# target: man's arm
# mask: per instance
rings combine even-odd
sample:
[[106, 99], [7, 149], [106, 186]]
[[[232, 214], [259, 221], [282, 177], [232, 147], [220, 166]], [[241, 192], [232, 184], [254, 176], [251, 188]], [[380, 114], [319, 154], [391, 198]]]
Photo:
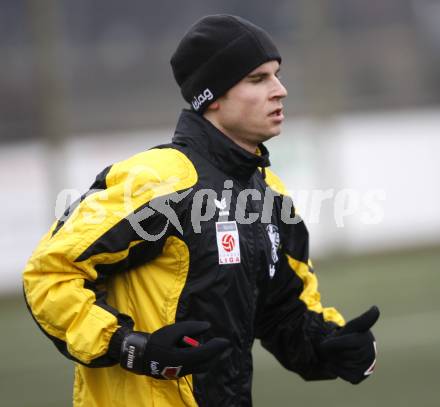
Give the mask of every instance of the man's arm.
[[137, 233], [138, 226], [151, 236], [159, 236], [168, 224], [168, 219], [161, 213], [151, 210], [146, 219], [132, 217], [149, 208], [152, 201], [165, 197], [171, 193], [189, 188], [196, 182], [197, 175], [194, 169], [181, 153], [170, 149], [147, 151], [115, 165], [101, 173], [93, 185], [93, 193], [89, 194], [61, 221], [55, 223], [39, 244], [26, 266], [23, 277], [25, 298], [32, 316], [43, 331], [65, 356], [91, 367], [112, 365], [118, 362], [122, 340], [133, 327], [133, 322], [130, 317], [121, 313], [106, 302], [106, 294], [100, 287], [106, 275], [126, 271], [158, 255], [168, 234], [168, 230], [155, 240], [148, 240]]
[[332, 379], [337, 376], [326, 368], [326, 364], [320, 357], [317, 351], [319, 343], [339, 327], [344, 325], [344, 320], [340, 313], [334, 308], [326, 308], [322, 306], [320, 294], [318, 290], [318, 280], [307, 258], [307, 243], [308, 235], [303, 222], [295, 225], [289, 225], [296, 229], [292, 232], [296, 248], [303, 251], [302, 255], [297, 254], [295, 259], [292, 252], [287, 254], [286, 250], [293, 249], [288, 243], [282, 240], [282, 247], [275, 275], [266, 285], [260, 296], [261, 299], [257, 323], [257, 335], [261, 340], [262, 345], [274, 355], [284, 367], [297, 373], [307, 380], [317, 380]]
[[[376, 349], [374, 338], [369, 329], [376, 321], [379, 315], [378, 309], [374, 307], [366, 313], [345, 325], [342, 315], [334, 308], [323, 307], [318, 289], [318, 281], [309, 258], [309, 238], [307, 228], [299, 216], [294, 224], [282, 224], [280, 229], [281, 239], [281, 251], [275, 275], [264, 287], [261, 297], [257, 321], [257, 334], [265, 348], [272, 352], [284, 367], [297, 373], [307, 380], [319, 380], [340, 377], [353, 383], [358, 383], [370, 374], [375, 363]], [[288, 197], [283, 184], [272, 172], [268, 171], [266, 181], [270, 187], [280, 195], [279, 205], [283, 198]]]

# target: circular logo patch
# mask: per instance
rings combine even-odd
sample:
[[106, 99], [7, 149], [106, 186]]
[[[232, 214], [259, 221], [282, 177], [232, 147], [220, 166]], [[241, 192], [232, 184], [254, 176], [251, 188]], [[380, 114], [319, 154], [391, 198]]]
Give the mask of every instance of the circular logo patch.
[[225, 251], [230, 252], [234, 249], [235, 245], [235, 241], [233, 236], [230, 234], [225, 234], [222, 238], [221, 242], [223, 247]]

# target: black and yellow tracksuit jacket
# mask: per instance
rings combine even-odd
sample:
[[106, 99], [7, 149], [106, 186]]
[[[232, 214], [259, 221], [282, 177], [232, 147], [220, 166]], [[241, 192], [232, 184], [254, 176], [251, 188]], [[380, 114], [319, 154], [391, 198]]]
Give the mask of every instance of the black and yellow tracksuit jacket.
[[[28, 306], [37, 324], [63, 354], [76, 362], [74, 393], [74, 407], [131, 406], [241, 406], [251, 406], [252, 357], [251, 349], [255, 337], [286, 367], [308, 380], [332, 378], [315, 354], [314, 344], [335, 326], [344, 324], [342, 316], [333, 308], [323, 308], [308, 253], [308, 233], [303, 222], [283, 222], [282, 215], [293, 218], [284, 186], [270, 170], [267, 150], [262, 144], [256, 154], [251, 154], [239, 147], [202, 117], [184, 109], [171, 144], [156, 147], [106, 168], [96, 179], [89, 192], [70, 208], [42, 239], [29, 261], [24, 272], [24, 291]], [[122, 334], [127, 329], [152, 332], [168, 324], [185, 320], [200, 320], [212, 323], [209, 335], [229, 338], [233, 348], [206, 373], [188, 376], [177, 381], [158, 380], [124, 371], [117, 363]], [[264, 203], [272, 196], [273, 206]]]

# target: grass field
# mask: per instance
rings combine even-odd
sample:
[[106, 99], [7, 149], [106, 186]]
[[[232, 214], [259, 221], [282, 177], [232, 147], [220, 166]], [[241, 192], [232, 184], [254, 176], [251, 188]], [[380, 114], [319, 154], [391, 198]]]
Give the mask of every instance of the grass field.
[[[438, 407], [440, 403], [440, 298], [440, 248], [403, 252], [315, 262], [324, 304], [335, 306], [349, 319], [364, 311], [374, 303], [380, 307], [382, 315], [374, 330], [378, 342], [379, 356], [376, 373], [369, 379], [357, 387], [340, 381], [306, 383], [293, 374], [286, 371], [266, 352], [256, 343], [255, 348], [254, 405], [258, 407], [298, 406], [355, 407], [373, 406], [378, 407]], [[21, 297], [0, 298], [0, 320], [2, 328], [0, 340], [0, 407], [59, 407], [71, 405], [72, 364], [57, 353], [54, 347], [40, 332], [28, 314]]]

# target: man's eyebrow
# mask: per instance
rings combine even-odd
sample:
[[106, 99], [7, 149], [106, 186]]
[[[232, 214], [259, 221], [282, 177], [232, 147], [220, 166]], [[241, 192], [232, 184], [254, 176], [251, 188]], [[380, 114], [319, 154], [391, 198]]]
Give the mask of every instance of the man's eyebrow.
[[[265, 71], [261, 71], [253, 73], [247, 75], [248, 78], [252, 78], [264, 76], [267, 76], [271, 74], [271, 72]], [[278, 68], [275, 74], [278, 74], [281, 70], [281, 68]]]

